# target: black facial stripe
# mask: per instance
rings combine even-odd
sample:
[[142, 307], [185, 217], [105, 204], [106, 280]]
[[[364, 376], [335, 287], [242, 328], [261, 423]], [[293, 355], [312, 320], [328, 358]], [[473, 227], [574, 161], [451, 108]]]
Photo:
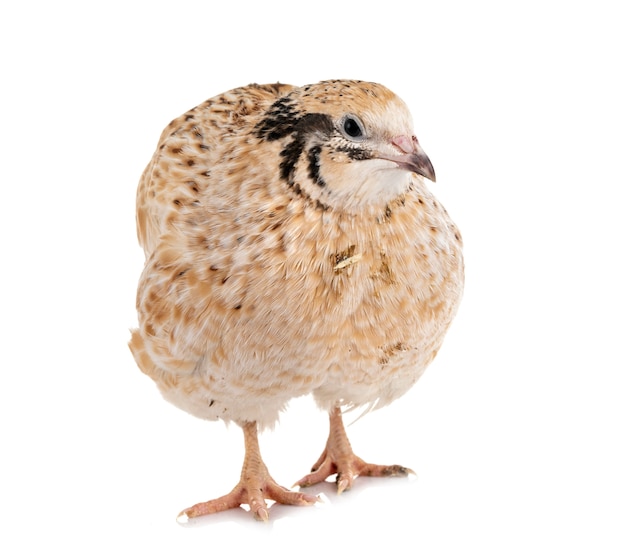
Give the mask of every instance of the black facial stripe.
[[307, 134], [318, 133], [330, 137], [334, 129], [331, 117], [329, 115], [318, 113], [308, 113], [298, 119], [295, 130], [299, 133]]
[[[277, 140], [292, 135], [292, 140], [286, 143], [280, 154], [282, 159], [280, 163], [280, 177], [293, 186], [293, 174], [297, 163], [305, 150], [307, 138], [312, 134], [320, 134], [322, 138], [328, 138], [334, 130], [332, 119], [328, 115], [317, 113], [309, 113], [302, 115], [297, 111], [295, 102], [288, 95], [277, 100], [269, 109], [267, 115], [256, 127], [256, 135], [261, 139], [269, 141]], [[325, 184], [319, 173], [319, 155], [322, 147], [314, 146], [307, 155], [309, 164], [309, 174], [316, 183], [321, 186]]]
[[319, 164], [322, 147], [318, 145], [311, 148], [308, 153], [308, 160], [309, 164], [308, 168], [309, 174], [312, 180], [320, 187], [324, 187], [326, 184], [321, 176], [319, 168]]
[[352, 147], [342, 146], [335, 149], [336, 150], [345, 153], [350, 159], [355, 160], [364, 160], [371, 159], [373, 156], [371, 151], [369, 150], [357, 147]]
[[304, 143], [303, 136], [297, 134], [294, 139], [285, 146], [281, 152], [280, 155], [283, 159], [280, 164], [280, 170], [281, 178], [287, 181], [290, 185], [292, 184], [291, 175], [295, 169], [295, 166], [304, 148]]
[[[308, 113], [297, 119], [293, 125], [293, 140], [285, 145], [280, 154], [283, 159], [280, 165], [281, 177], [291, 184], [291, 177], [295, 169], [297, 163], [305, 148], [307, 136], [314, 133], [319, 133], [323, 135], [329, 136], [333, 129], [331, 118], [327, 115], [315, 113]], [[309, 172], [314, 181], [322, 186], [325, 184], [319, 175], [319, 154], [321, 150], [321, 146], [314, 146], [308, 155], [309, 163]], [[315, 148], [317, 152], [311, 152]]]

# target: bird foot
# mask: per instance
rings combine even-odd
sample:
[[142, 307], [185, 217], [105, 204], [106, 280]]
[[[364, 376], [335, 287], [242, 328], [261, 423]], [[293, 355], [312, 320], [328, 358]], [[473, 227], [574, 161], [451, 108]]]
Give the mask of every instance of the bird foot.
[[318, 497], [303, 493], [291, 491], [279, 485], [271, 478], [267, 476], [262, 478], [256, 477], [241, 480], [230, 493], [219, 498], [196, 504], [182, 511], [178, 516], [177, 520], [183, 523], [190, 519], [235, 508], [243, 504], [248, 504], [255, 519], [265, 522], [269, 520], [269, 513], [266, 498], [282, 504], [305, 506], [314, 504], [320, 501]]
[[380, 477], [386, 477], [407, 476], [415, 473], [411, 469], [398, 465], [377, 465], [365, 462], [353, 452], [344, 428], [339, 407], [330, 413], [330, 432], [326, 447], [318, 460], [312, 468], [312, 472], [296, 482], [293, 486], [307, 487], [326, 480], [331, 475], [336, 474], [337, 490], [339, 494], [351, 488], [355, 478], [359, 476]]
[[359, 476], [380, 477], [397, 477], [415, 474], [411, 469], [398, 465], [379, 465], [368, 463], [351, 452], [337, 457], [331, 457], [326, 449], [316, 464], [312, 467], [312, 472], [296, 482], [293, 486], [307, 487], [326, 480], [331, 475], [336, 474], [337, 493], [339, 494], [351, 488], [355, 479]]
[[256, 520], [268, 521], [269, 513], [266, 498], [282, 504], [303, 506], [315, 504], [320, 501], [319, 497], [303, 493], [291, 491], [277, 484], [270, 475], [262, 459], [259, 451], [256, 427], [256, 423], [247, 423], [243, 427], [246, 449], [246, 454], [239, 482], [231, 492], [219, 498], [196, 504], [182, 511], [178, 516], [177, 520], [183, 524], [190, 519], [235, 508], [243, 504], [249, 505], [251, 512]]

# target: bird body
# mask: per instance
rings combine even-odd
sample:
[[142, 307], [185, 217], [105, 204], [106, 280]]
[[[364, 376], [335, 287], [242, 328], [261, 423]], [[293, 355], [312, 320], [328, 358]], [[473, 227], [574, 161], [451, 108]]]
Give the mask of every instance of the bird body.
[[140, 182], [137, 195], [137, 230], [147, 258], [137, 293], [139, 328], [133, 332], [130, 347], [141, 370], [154, 380], [167, 400], [199, 418], [271, 427], [290, 399], [311, 392], [321, 408], [386, 405], [409, 390], [435, 356], [461, 299], [463, 268], [461, 236], [445, 210], [429, 192], [422, 176], [434, 178], [432, 167], [413, 135], [410, 114], [399, 98], [379, 84], [340, 80], [301, 87], [278, 84], [238, 88], [209, 100], [169, 123]]

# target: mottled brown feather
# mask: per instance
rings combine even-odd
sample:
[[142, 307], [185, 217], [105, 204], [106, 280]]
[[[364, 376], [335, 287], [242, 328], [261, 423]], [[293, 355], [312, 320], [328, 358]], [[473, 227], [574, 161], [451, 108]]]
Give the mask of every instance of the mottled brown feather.
[[[340, 80], [301, 87], [273, 85], [241, 87], [211, 99], [171, 122], [162, 134], [154, 156], [141, 177], [137, 194], [137, 233], [147, 258], [136, 296], [140, 328], [133, 331], [130, 347], [140, 368], [156, 382], [166, 399], [198, 417], [272, 425], [289, 399], [312, 392], [320, 406], [384, 406], [407, 391], [434, 358], [458, 306], [463, 286], [462, 245], [458, 230], [419, 176], [384, 160], [352, 159], [340, 134], [334, 130], [346, 114], [357, 114], [368, 131], [366, 147], [389, 152], [394, 135], [413, 135], [411, 118], [402, 100], [379, 84]], [[285, 98], [285, 120], [295, 121], [307, 114], [323, 114], [271, 132], [268, 114], [278, 98]]]

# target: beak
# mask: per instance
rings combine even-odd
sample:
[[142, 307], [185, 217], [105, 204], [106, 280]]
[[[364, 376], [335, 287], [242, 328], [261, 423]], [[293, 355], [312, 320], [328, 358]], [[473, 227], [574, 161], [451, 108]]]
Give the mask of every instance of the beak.
[[382, 155], [378, 157], [395, 162], [399, 168], [410, 171], [425, 177], [433, 182], [437, 181], [434, 170], [431, 162], [419, 144], [415, 136], [408, 137], [403, 135], [392, 138], [391, 143], [403, 153], [399, 155]]

